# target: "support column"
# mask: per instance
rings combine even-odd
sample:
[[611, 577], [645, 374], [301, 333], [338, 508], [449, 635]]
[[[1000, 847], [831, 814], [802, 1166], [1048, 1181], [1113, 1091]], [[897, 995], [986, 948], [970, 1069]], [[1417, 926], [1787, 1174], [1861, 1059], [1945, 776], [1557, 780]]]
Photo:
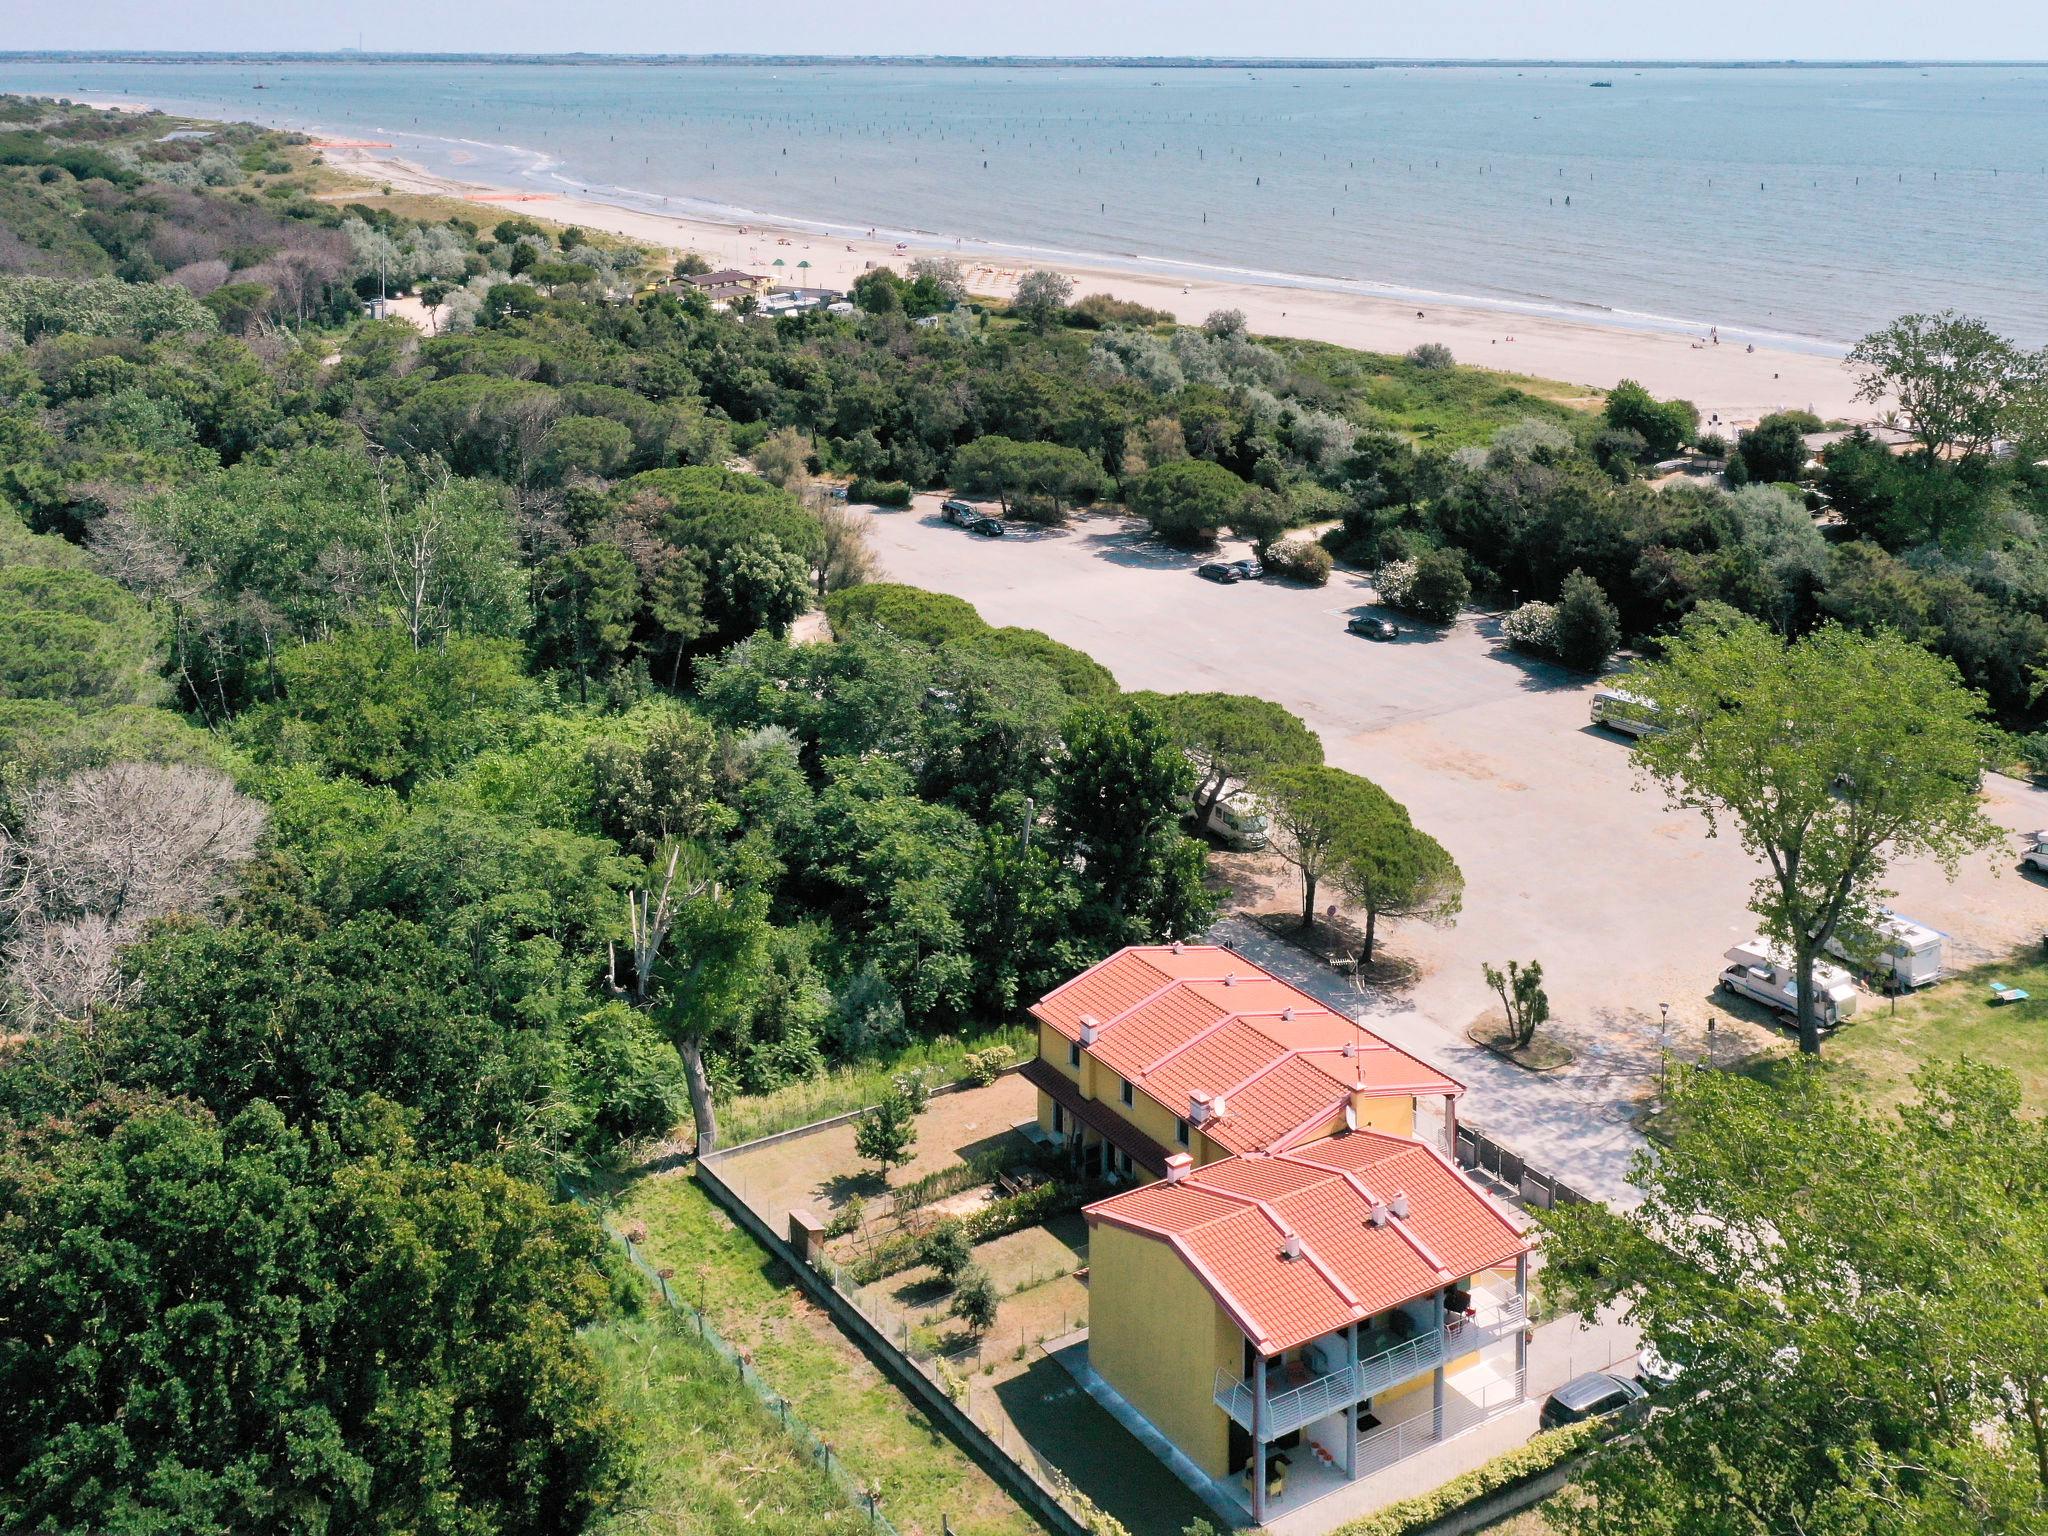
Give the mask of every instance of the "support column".
[[1444, 1110], [1445, 1144], [1443, 1148], [1444, 1156], [1456, 1165], [1457, 1100], [1455, 1095], [1448, 1094], [1444, 1095]]
[[[1433, 1436], [1440, 1441], [1445, 1433], [1446, 1373], [1441, 1357], [1433, 1372]], [[1441, 1354], [1443, 1347], [1443, 1332], [1446, 1319], [1445, 1290], [1440, 1288], [1434, 1297], [1434, 1324]]]
[[1515, 1292], [1521, 1303], [1522, 1321], [1516, 1334], [1515, 1355], [1517, 1382], [1517, 1402], [1521, 1401], [1526, 1392], [1526, 1376], [1528, 1364], [1528, 1341], [1531, 1326], [1527, 1307], [1529, 1255], [1525, 1252], [1517, 1256], [1516, 1265]]
[[1255, 1524], [1264, 1525], [1267, 1481], [1266, 1427], [1267, 1411], [1267, 1360], [1261, 1352], [1255, 1356], [1254, 1375], [1252, 1477], [1252, 1511]]
[[1343, 1471], [1347, 1480], [1355, 1479], [1357, 1472], [1357, 1443], [1359, 1431], [1359, 1406], [1358, 1402], [1359, 1324], [1354, 1320], [1346, 1330], [1346, 1348], [1348, 1368], [1351, 1374], [1351, 1385], [1348, 1395], [1350, 1399], [1344, 1411], [1345, 1422]]

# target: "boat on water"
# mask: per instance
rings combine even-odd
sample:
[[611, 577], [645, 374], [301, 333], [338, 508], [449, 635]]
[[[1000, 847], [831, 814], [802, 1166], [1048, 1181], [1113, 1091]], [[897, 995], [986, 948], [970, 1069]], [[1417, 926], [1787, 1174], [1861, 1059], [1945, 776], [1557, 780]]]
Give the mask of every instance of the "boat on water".
[[1597, 80], [1589, 83], [1591, 88], [1612, 88], [1613, 82], [1605, 80]]

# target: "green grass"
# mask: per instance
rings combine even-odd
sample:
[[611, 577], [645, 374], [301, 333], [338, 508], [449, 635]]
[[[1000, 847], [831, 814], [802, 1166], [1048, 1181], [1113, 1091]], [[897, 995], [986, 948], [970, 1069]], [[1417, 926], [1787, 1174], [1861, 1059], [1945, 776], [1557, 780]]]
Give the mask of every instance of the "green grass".
[[731, 1345], [747, 1353], [759, 1374], [790, 1401], [792, 1410], [831, 1446], [862, 1486], [879, 1485], [883, 1510], [906, 1536], [939, 1536], [943, 1516], [961, 1536], [1026, 1536], [1038, 1527], [994, 1480], [976, 1465], [798, 1289], [792, 1276], [717, 1209], [686, 1170], [627, 1182], [610, 1201], [618, 1223], [645, 1222], [649, 1233], [641, 1251], [653, 1265], [673, 1268], [672, 1289], [686, 1302], [701, 1302]]
[[1266, 338], [1267, 344], [1287, 358], [1302, 375], [1320, 384], [1330, 397], [1330, 405], [1362, 424], [1386, 428], [1451, 447], [1486, 443], [1499, 428], [1531, 417], [1568, 424], [1583, 417], [1583, 407], [1598, 400], [1598, 392], [1577, 385], [1463, 365], [1449, 369], [1423, 369], [1398, 358], [1319, 342]]
[[757, 1536], [804, 1536], [813, 1532], [862, 1532], [871, 1528], [863, 1510], [857, 1510], [824, 1470], [810, 1460], [750, 1389], [739, 1384], [721, 1358], [662, 1315], [614, 1322], [585, 1334], [614, 1401], [632, 1423], [641, 1465], [622, 1509], [598, 1526], [601, 1536], [653, 1536], [657, 1533], [753, 1533]]
[[969, 1039], [943, 1038], [917, 1042], [887, 1060], [839, 1067], [820, 1077], [802, 1080], [770, 1092], [735, 1099], [718, 1105], [720, 1146], [731, 1147], [758, 1138], [873, 1105], [887, 1092], [895, 1076], [914, 1069], [928, 1069], [932, 1087], [959, 1079], [966, 1056], [976, 1051], [1002, 1045], [1010, 1048], [1014, 1057], [1020, 1060], [1033, 1046], [1030, 1031], [1008, 1027]]

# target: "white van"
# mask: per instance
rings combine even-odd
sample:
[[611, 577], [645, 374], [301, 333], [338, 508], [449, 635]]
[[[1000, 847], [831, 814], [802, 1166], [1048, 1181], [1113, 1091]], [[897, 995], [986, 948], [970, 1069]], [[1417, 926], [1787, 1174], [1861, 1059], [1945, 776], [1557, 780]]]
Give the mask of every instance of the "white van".
[[1642, 737], [1663, 729], [1657, 707], [1649, 701], [1620, 689], [1603, 687], [1595, 691], [1590, 706], [1590, 722], [1635, 737]]
[[[1253, 851], [1266, 847], [1269, 839], [1268, 819], [1256, 798], [1247, 792], [1241, 791], [1219, 798], [1212, 807], [1201, 829], [1230, 850]], [[1180, 803], [1182, 814], [1191, 817], [1196, 813], [1192, 799]]]
[[[1723, 957], [1727, 963], [1717, 983], [1722, 991], [1748, 998], [1797, 1021], [1797, 975], [1791, 960], [1758, 936], [1727, 949]], [[1833, 1029], [1857, 1012], [1858, 993], [1850, 973], [1838, 967], [1816, 963], [1813, 972], [1813, 1003], [1815, 1016], [1822, 1028]]]
[[[1880, 908], [1880, 919], [1877, 926], [1882, 945], [1873, 963], [1873, 971], [1880, 980], [1889, 977], [1902, 989], [1909, 990], [1936, 982], [1944, 973], [1944, 934], [1901, 915], [1888, 908]], [[1846, 960], [1851, 958], [1838, 940], [1832, 938], [1827, 945], [1828, 952]]]

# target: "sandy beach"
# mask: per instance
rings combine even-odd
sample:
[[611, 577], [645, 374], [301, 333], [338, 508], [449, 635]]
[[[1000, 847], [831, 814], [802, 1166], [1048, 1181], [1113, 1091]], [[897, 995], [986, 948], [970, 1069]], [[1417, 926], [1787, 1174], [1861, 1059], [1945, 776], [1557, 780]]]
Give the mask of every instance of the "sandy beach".
[[675, 254], [694, 249], [716, 266], [768, 272], [790, 284], [846, 288], [860, 272], [878, 264], [902, 267], [919, 255], [944, 255], [959, 260], [974, 292], [1003, 299], [1030, 266], [1052, 266], [1074, 279], [1077, 296], [1099, 292], [1145, 304], [1195, 324], [1217, 309], [1241, 309], [1257, 333], [1316, 340], [1385, 353], [1401, 353], [1424, 341], [1447, 344], [1459, 362], [1602, 389], [1631, 377], [1656, 394], [1691, 399], [1708, 425], [1744, 426], [1775, 410], [1801, 407], [1829, 419], [1870, 420], [1873, 409], [1853, 400], [1854, 382], [1837, 357], [1713, 342], [1709, 339], [1442, 302], [1419, 302], [1198, 276], [1178, 277], [1049, 261], [1025, 263], [964, 240], [909, 243], [830, 236], [764, 221], [736, 222], [636, 210], [589, 197], [526, 192], [467, 182], [432, 173], [375, 145], [327, 141], [320, 148], [329, 166], [397, 190], [465, 199], [492, 210], [609, 232]]

